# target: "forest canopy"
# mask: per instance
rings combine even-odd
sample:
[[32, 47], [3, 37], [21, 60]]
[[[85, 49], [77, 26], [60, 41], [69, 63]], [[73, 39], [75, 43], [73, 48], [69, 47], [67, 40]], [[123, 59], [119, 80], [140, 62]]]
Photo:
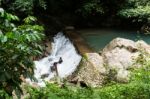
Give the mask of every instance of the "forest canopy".
[[[37, 17], [39, 13], [43, 13], [46, 15], [57, 17], [61, 18], [61, 15], [68, 18], [68, 17], [73, 16], [75, 16], [71, 18], [76, 18], [80, 20], [79, 18], [81, 18], [84, 20], [91, 19], [96, 17], [95, 21], [96, 20], [101, 21], [100, 19], [108, 18], [106, 20], [110, 18], [110, 19], [116, 17], [116, 18], [120, 18], [120, 20], [124, 20], [121, 18], [132, 19], [132, 21], [143, 22], [145, 25], [150, 19], [150, 1], [148, 0], [104, 0], [83, 0], [85, 1], [79, 0], [58, 0], [60, 1], [52, 0], [0, 0], [0, 5], [6, 10], [14, 13], [20, 15], [20, 11], [21, 12], [21, 16], [28, 15], [36, 15], [34, 14], [38, 12]], [[74, 21], [71, 23], [76, 24]], [[74, 20], [76, 19], [71, 19]]]

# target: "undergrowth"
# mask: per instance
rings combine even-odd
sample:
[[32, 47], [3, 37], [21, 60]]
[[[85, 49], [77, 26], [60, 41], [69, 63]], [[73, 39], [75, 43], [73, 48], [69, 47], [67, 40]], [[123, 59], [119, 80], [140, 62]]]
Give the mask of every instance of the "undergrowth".
[[150, 99], [150, 79], [149, 75], [150, 73], [148, 69], [142, 68], [143, 69], [134, 70], [133, 72], [133, 76], [130, 82], [126, 84], [122, 84], [113, 82], [114, 83], [109, 83], [109, 84], [104, 86], [101, 88], [85, 88], [73, 86], [63, 85], [65, 86], [61, 87], [57, 84], [47, 84], [47, 87], [43, 88], [38, 88], [27, 87], [28, 93], [31, 95], [26, 99]]
[[29, 99], [150, 99], [150, 64], [149, 57], [142, 53], [139, 57], [136, 62], [139, 66], [139, 63], [142, 67], [141, 68], [133, 69], [132, 68], [131, 78], [129, 83], [124, 83], [111, 82], [101, 88], [91, 88], [87, 87], [85, 88], [77, 86], [67, 85], [67, 83], [64, 83], [64, 85], [60, 87], [60, 85], [56, 84], [47, 84], [47, 87], [43, 88], [38, 88], [26, 87], [30, 95], [26, 98]]

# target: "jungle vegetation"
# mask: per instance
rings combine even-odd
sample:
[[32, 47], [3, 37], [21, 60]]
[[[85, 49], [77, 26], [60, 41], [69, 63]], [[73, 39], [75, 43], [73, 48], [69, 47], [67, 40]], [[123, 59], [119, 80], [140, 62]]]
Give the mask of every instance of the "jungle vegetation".
[[[54, 31], [58, 31], [69, 25], [74, 26], [78, 28], [87, 27], [115, 27], [120, 26], [122, 27], [127, 26], [131, 28], [136, 28], [142, 32], [150, 32], [150, 0], [0, 0], [0, 98], [6, 99], [11, 97], [12, 93], [14, 89], [19, 98], [21, 94], [22, 90], [19, 85], [23, 82], [21, 77], [28, 77], [33, 79], [33, 72], [34, 66], [33, 61], [33, 57], [42, 54], [42, 41], [46, 35], [51, 35]], [[106, 87], [103, 89], [86, 89], [78, 88], [70, 91], [69, 87], [64, 87], [64, 89], [58, 88], [57, 85], [46, 85], [49, 86], [45, 89], [39, 89], [29, 88], [28, 91], [33, 93], [31, 99], [37, 99], [44, 95], [45, 99], [46, 99], [50, 96], [59, 98], [62, 97], [65, 99], [69, 97], [71, 98], [76, 96], [80, 98], [80, 99], [84, 99], [88, 97], [88, 93], [92, 93], [92, 97], [100, 97], [103, 99], [109, 98], [114, 99], [112, 98], [120, 97], [117, 99], [125, 98], [125, 95], [135, 99], [139, 99], [143, 98], [148, 99], [150, 95], [148, 94], [150, 93], [149, 76], [150, 76], [149, 71], [144, 71], [145, 69], [140, 70], [140, 72], [145, 72], [147, 75], [140, 74], [135, 71], [135, 75], [139, 75], [135, 78], [134, 77], [132, 82], [126, 85], [122, 84], [116, 84], [116, 83], [112, 86]], [[132, 90], [136, 91], [138, 93], [132, 93]], [[136, 82], [135, 79], [138, 79], [139, 82]], [[147, 68], [148, 64], [143, 68]], [[138, 84], [140, 81], [140, 85]]]

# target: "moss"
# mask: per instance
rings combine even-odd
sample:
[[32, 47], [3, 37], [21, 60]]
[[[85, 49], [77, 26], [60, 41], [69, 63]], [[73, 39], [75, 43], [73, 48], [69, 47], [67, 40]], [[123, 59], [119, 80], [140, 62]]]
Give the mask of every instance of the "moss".
[[83, 54], [83, 59], [88, 60], [88, 56], [85, 54]]

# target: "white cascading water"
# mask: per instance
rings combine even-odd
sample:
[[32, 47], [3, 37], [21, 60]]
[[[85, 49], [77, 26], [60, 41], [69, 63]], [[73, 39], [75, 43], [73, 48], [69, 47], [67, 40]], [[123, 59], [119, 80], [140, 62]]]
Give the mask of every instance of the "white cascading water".
[[[35, 65], [36, 69], [34, 70], [35, 74], [34, 75], [37, 80], [37, 82], [34, 82], [29, 79], [27, 79], [25, 80], [31, 84], [35, 83], [40, 86], [42, 87], [46, 86], [45, 85], [44, 81], [48, 81], [56, 75], [56, 72], [52, 72], [51, 68], [54, 64], [54, 63], [59, 61], [61, 57], [62, 59], [62, 63], [58, 64], [57, 63], [58, 76], [61, 78], [63, 78], [69, 75], [74, 72], [77, 67], [78, 66], [80, 61], [81, 61], [81, 57], [77, 52], [75, 48], [69, 39], [64, 36], [63, 33], [59, 32], [53, 39], [54, 39], [54, 42], [52, 44], [52, 50], [50, 55], [49, 56], [42, 59], [38, 61], [35, 61]], [[42, 75], [48, 75], [44, 78], [42, 78]]]

